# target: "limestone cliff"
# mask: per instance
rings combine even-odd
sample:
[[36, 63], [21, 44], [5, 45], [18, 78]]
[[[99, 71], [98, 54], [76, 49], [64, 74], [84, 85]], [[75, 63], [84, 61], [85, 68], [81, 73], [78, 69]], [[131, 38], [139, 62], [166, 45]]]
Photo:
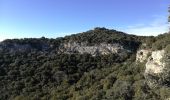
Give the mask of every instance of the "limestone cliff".
[[165, 51], [164, 50], [160, 50], [158, 51], [153, 51], [151, 55], [148, 59], [146, 65], [145, 73], [153, 74], [157, 74], [162, 73], [165, 66], [165, 64], [163, 60], [164, 55]]
[[[145, 68], [144, 75], [147, 83], [149, 87], [154, 88], [161, 85], [165, 85], [164, 82], [166, 80], [168, 73], [166, 71], [166, 63], [164, 57], [165, 59], [165, 51], [164, 49], [162, 50], [158, 50], [154, 51], [148, 50], [141, 50], [137, 51], [136, 58], [137, 64], [138, 62], [142, 62], [143, 63], [146, 59]], [[148, 55], [150, 52], [150, 56]]]
[[140, 62], [141, 63], [145, 61], [146, 60], [147, 60], [148, 55], [151, 51], [152, 50], [148, 50], [142, 49], [143, 50], [138, 50], [136, 56], [136, 62]]
[[[147, 50], [141, 49], [143, 50], [138, 50], [136, 56], [136, 60], [137, 62], [141, 62], [141, 63], [145, 61], [146, 60], [147, 60], [145, 66], [145, 75], [146, 73], [149, 74], [157, 74], [162, 73], [165, 67], [165, 63], [163, 59], [165, 54], [165, 50], [159, 50], [155, 51]], [[151, 54], [149, 57], [149, 53]]]
[[91, 56], [101, 55], [118, 54], [119, 56], [123, 56], [130, 53], [133, 53], [131, 49], [126, 47], [123, 45], [119, 43], [100, 43], [92, 45], [87, 44], [89, 43], [83, 42], [69, 42], [61, 43], [58, 45], [53, 45], [45, 43], [34, 44], [34, 43], [29, 44], [27, 43], [3, 43], [3, 41], [0, 45], [0, 52], [2, 51], [6, 51], [10, 53], [19, 52], [28, 52], [32, 50], [35, 50], [43, 52], [47, 51], [49, 52], [53, 51], [58, 53], [61, 54], [61, 53], [66, 54], [76, 54], [74, 53], [82, 54], [87, 53], [93, 55]]
[[73, 43], [69, 42], [67, 43], [61, 44], [59, 48], [59, 52], [66, 53], [78, 53], [82, 54], [87, 53], [92, 55], [95, 56], [99, 54], [102, 55], [107, 55], [113, 53], [115, 53], [119, 55], [123, 55], [127, 53], [129, 53], [132, 51], [127, 49], [126, 49], [121, 45], [117, 43], [110, 44], [104, 43], [97, 44], [88, 46], [87, 43], [81, 42], [83, 43], [71, 42]]
[[21, 52], [19, 53], [24, 52], [22, 53], [27, 52], [28, 52], [32, 50], [36, 50], [43, 51], [49, 50], [51, 47], [51, 45], [45, 43], [39, 44], [35, 44], [31, 43], [33, 44], [26, 43], [20, 44], [22, 43], [6, 43], [2, 42], [1, 44], [0, 42], [0, 52], [5, 51], [7, 51], [9, 53]]

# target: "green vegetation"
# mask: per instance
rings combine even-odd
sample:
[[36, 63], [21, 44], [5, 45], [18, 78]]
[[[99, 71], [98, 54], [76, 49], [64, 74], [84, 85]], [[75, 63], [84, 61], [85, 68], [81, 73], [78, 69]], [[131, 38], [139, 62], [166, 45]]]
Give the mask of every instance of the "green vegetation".
[[[127, 100], [128, 99], [132, 99], [135, 94], [135, 89], [139, 91], [136, 87], [136, 82], [141, 81], [140, 83], [145, 87], [142, 74], [144, 66], [137, 67], [129, 61], [133, 58], [129, 58], [127, 64], [121, 63], [118, 64], [118, 58], [114, 55], [93, 57], [87, 54], [81, 55], [67, 55], [63, 54], [59, 55], [54, 55], [42, 54], [35, 52], [36, 53], [24, 54], [17, 54], [13, 55], [9, 54], [0, 54], [1, 64], [1, 74], [0, 81], [1, 79], [0, 86], [1, 87], [0, 94], [1, 92], [0, 98], [4, 100], [9, 98], [18, 100], [27, 98], [35, 100], [40, 99], [64, 100], [69, 98], [74, 100], [76, 99], [80, 100], [81, 99], [94, 99], [98, 98], [109, 99], [119, 99], [123, 98]], [[140, 92], [144, 93], [144, 91], [141, 89]], [[138, 88], [143, 88], [143, 87], [138, 86]]]
[[[68, 100], [134, 100], [162, 100], [166, 99], [169, 95], [169, 88], [165, 87], [162, 87], [154, 89], [149, 88], [145, 81], [144, 75], [143, 75], [145, 67], [144, 63], [135, 63], [136, 50], [139, 48], [154, 49], [161, 49], [167, 47], [167, 51], [169, 51], [169, 46], [167, 46], [170, 42], [170, 35], [168, 34], [159, 35], [158, 37], [139, 37], [134, 35], [130, 35], [120, 32], [114, 30], [110, 30], [103, 28], [94, 28], [96, 29], [82, 33], [70, 36], [64, 37], [66, 38], [48, 39], [43, 37], [39, 39], [35, 39], [7, 40], [1, 43], [6, 46], [0, 47], [4, 49], [2, 51], [0, 48], [0, 100]], [[125, 47], [129, 48], [133, 51], [131, 54], [121, 57], [117, 54], [103, 55], [93, 56], [89, 54], [69, 54], [57, 53], [60, 43], [73, 42], [75, 41], [78, 42], [85, 42], [89, 45], [92, 45], [102, 43], [119, 43]], [[11, 49], [14, 48], [12, 44], [29, 45], [28, 50], [23, 52], [19, 51], [15, 51], [16, 47], [12, 53]], [[142, 46], [143, 43], [147, 45]]]

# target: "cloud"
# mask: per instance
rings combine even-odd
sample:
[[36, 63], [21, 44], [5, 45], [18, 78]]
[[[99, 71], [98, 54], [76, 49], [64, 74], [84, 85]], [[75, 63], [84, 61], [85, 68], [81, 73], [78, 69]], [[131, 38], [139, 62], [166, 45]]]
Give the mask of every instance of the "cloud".
[[[127, 33], [132, 34], [143, 36], [156, 36], [156, 35], [164, 33], [168, 31], [168, 27], [167, 16], [153, 16], [153, 20], [150, 21], [149, 24], [143, 23], [139, 23], [132, 25], [130, 25], [123, 29], [120, 30], [123, 31]], [[16, 34], [8, 32], [0, 32], [0, 41], [3, 41], [5, 39], [22, 38], [27, 37], [27, 38], [32, 37], [37, 37], [48, 36], [48, 34], [41, 34], [37, 35], [35, 34], [29, 35], [31, 34], [27, 35], [29, 34]], [[73, 33], [64, 33], [62, 34], [54, 34], [48, 37], [48, 38], [63, 37], [66, 35], [69, 35]]]
[[144, 36], [156, 36], [160, 34], [164, 33], [168, 31], [168, 26], [167, 17], [163, 16], [154, 16], [154, 19], [148, 24], [141, 23], [133, 25], [127, 27], [124, 31], [130, 34], [132, 34]]

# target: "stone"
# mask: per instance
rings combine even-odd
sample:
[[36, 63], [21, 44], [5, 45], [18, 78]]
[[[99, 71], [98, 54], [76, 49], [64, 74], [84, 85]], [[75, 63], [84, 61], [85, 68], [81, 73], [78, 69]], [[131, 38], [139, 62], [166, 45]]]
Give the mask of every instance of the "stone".
[[157, 74], [162, 73], [165, 66], [165, 64], [163, 60], [163, 59], [165, 52], [164, 50], [160, 50], [158, 51], [153, 51], [151, 55], [148, 59], [146, 65], [145, 73], [153, 74]]
[[147, 50], [141, 49], [143, 50], [138, 50], [136, 56], [136, 62], [140, 62], [141, 63], [145, 61], [146, 59], [147, 61], [148, 55], [151, 51], [152, 50]]
[[103, 55], [107, 55], [113, 53], [122, 54], [120, 53], [130, 52], [130, 50], [127, 50], [123, 48], [123, 46], [117, 43], [111, 44], [102, 43], [93, 45], [91, 46], [87, 45], [87, 43], [78, 43], [74, 42], [72, 43], [68, 42], [70, 43], [65, 43], [60, 46], [60, 51], [62, 51], [64, 53], [70, 53], [68, 54], [73, 53], [78, 53], [82, 54], [87, 53], [92, 55], [95, 56], [99, 54]]

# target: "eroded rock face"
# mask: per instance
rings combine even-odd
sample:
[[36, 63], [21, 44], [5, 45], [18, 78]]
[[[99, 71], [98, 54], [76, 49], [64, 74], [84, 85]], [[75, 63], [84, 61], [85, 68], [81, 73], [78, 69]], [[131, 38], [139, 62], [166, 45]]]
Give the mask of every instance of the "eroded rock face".
[[116, 44], [108, 44], [104, 43], [98, 44], [91, 46], [89, 46], [85, 43], [78, 43], [75, 42], [71, 43], [66, 43], [61, 45], [60, 47], [60, 51], [64, 53], [78, 53], [82, 54], [87, 53], [92, 55], [95, 56], [99, 54], [103, 55], [107, 55], [113, 53], [115, 53], [122, 54], [126, 52], [130, 52], [130, 50], [124, 49], [122, 45], [118, 44], [114, 43]]
[[156, 51], [152, 51], [151, 54], [151, 55], [148, 59], [146, 64], [145, 65], [145, 71], [144, 73], [145, 79], [147, 83], [150, 88], [157, 88], [155, 87], [166, 85], [165, 83], [167, 76], [166, 78], [167, 73], [165, 71], [166, 69], [165, 64], [166, 64], [164, 60], [165, 60], [164, 57], [165, 59], [164, 55], [165, 57], [165, 50], [160, 50]]
[[30, 50], [31, 46], [27, 44], [22, 44], [22, 45], [14, 43], [15, 44], [0, 44], [0, 51], [6, 50], [7, 51], [10, 53], [18, 51], [18, 52], [22, 52]]
[[165, 52], [164, 50], [159, 50], [161, 51], [153, 51], [151, 55], [148, 59], [146, 65], [145, 73], [152, 74], [157, 74], [162, 73], [165, 66], [165, 64], [163, 60], [163, 59]]
[[50, 47], [51, 46], [47, 44], [43, 44], [35, 46], [34, 46], [30, 44], [26, 44], [25, 42], [25, 44], [13, 43], [0, 43], [0, 52], [3, 51], [7, 51], [9, 53], [13, 53], [17, 52], [21, 53], [28, 52], [32, 50], [39, 50], [44, 51], [49, 49]]
[[147, 50], [141, 49], [143, 50], [138, 50], [136, 56], [136, 62], [140, 62], [141, 63], [145, 61], [146, 60], [147, 60], [148, 55], [151, 51], [152, 50]]

